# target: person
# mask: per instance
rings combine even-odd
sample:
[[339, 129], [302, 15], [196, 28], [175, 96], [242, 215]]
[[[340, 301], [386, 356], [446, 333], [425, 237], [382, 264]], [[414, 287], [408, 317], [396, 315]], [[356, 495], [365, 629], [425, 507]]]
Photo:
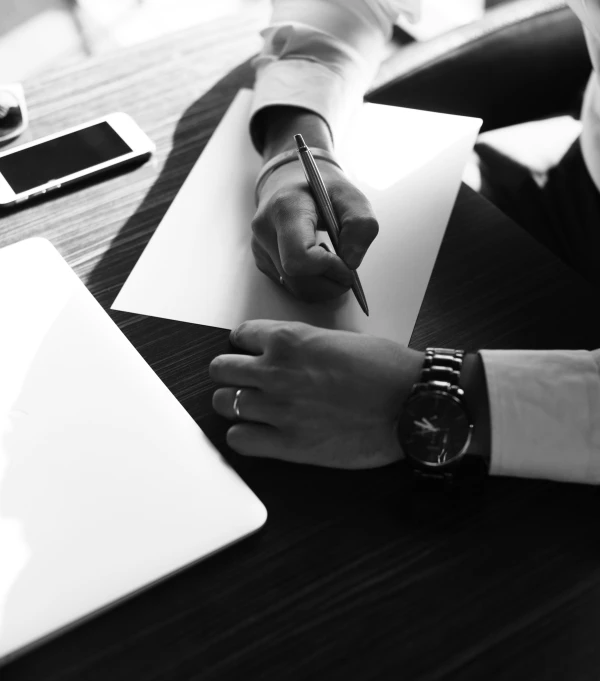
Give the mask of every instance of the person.
[[[418, 472], [456, 471], [461, 461], [472, 453], [494, 474], [586, 483], [600, 483], [600, 351], [482, 351], [464, 356], [460, 352], [431, 350], [426, 354], [377, 337], [323, 329], [297, 323], [256, 320], [245, 322], [231, 332], [231, 343], [241, 352], [217, 356], [210, 365], [210, 375], [218, 385], [212, 401], [216, 412], [234, 421], [227, 433], [228, 444], [240, 454], [279, 458], [294, 462], [350, 469], [382, 466], [407, 456]], [[252, 250], [259, 269], [294, 295], [310, 301], [336, 297], [349, 290], [351, 271], [358, 267], [377, 234], [377, 220], [368, 201], [333, 162], [318, 162], [341, 225], [340, 257], [319, 246], [315, 233], [318, 217], [299, 162], [290, 160], [294, 134], [300, 132], [309, 146], [332, 153], [336, 135], [372, 80], [399, 11], [416, 11], [415, 0], [274, 0], [272, 22], [264, 32], [264, 47], [255, 60], [256, 78], [250, 133], [266, 164], [258, 179], [258, 205], [252, 225]], [[557, 245], [589, 279], [600, 278], [600, 0], [570, 0], [570, 5], [583, 22], [594, 67], [584, 100], [582, 137], [569, 155], [561, 176], [564, 221], [553, 223]], [[429, 389], [441, 375], [455, 399], [432, 403]]]

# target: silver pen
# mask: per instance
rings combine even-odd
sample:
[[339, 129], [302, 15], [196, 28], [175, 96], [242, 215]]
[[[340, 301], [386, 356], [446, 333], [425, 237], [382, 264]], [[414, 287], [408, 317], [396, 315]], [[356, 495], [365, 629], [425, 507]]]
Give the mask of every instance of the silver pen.
[[[296, 134], [294, 138], [297, 145], [299, 159], [303, 167], [308, 184], [318, 209], [325, 223], [326, 229], [336, 254], [339, 255], [338, 245], [340, 230], [330, 198], [315, 161], [301, 134]], [[352, 273], [353, 284], [351, 288], [361, 308], [368, 317], [369, 310], [364, 292], [357, 273], [354, 269]]]

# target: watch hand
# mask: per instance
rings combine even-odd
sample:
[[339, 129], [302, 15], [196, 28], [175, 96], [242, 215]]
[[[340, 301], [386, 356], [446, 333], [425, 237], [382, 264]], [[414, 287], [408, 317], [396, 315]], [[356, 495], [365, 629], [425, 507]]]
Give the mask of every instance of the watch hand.
[[447, 447], [449, 435], [447, 429], [444, 433], [442, 440], [442, 448], [438, 455], [438, 463], [442, 464], [446, 462], [448, 452]]
[[431, 432], [436, 432], [440, 429], [436, 427], [426, 418], [424, 418], [420, 421], [414, 421], [414, 424], [419, 427], [423, 430]]

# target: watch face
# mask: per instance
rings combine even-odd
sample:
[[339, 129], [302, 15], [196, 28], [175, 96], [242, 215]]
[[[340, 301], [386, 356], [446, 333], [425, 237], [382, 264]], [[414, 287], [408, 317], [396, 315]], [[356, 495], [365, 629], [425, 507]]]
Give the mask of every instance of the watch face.
[[410, 398], [399, 420], [398, 427], [398, 435], [405, 454], [423, 465], [433, 468], [446, 466], [459, 459], [468, 447], [471, 435], [471, 426], [464, 407], [459, 399], [444, 392], [424, 391]]

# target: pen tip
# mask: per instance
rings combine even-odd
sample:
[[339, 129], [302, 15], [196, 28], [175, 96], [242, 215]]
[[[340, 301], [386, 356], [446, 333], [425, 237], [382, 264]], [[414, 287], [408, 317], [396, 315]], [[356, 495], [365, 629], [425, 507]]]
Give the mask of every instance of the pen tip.
[[299, 150], [301, 150], [306, 147], [306, 145], [301, 134], [294, 134], [294, 139], [296, 143]]

